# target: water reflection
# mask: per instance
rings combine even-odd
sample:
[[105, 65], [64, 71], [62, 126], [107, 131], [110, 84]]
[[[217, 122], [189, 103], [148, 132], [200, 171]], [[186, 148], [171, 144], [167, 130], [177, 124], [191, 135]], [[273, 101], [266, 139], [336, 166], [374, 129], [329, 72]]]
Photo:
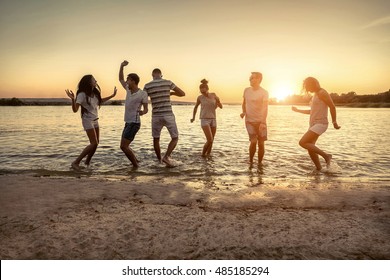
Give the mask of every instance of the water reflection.
[[248, 187], [258, 187], [263, 184], [264, 184], [263, 178], [264, 172], [264, 165], [262, 164], [259, 165], [255, 164], [250, 164], [248, 170], [247, 174], [248, 178]]
[[[185, 182], [195, 182], [208, 189], [238, 189], [243, 186], [254, 187], [274, 180], [289, 181], [309, 181], [317, 184], [326, 181], [345, 180], [389, 182], [390, 157], [385, 139], [390, 139], [390, 132], [387, 128], [390, 115], [390, 109], [360, 109], [338, 108], [338, 118], [343, 128], [337, 131], [330, 129], [319, 139], [318, 145], [333, 154], [340, 171], [316, 176], [307, 176], [314, 168], [306, 151], [298, 146], [298, 141], [308, 127], [307, 116], [293, 115], [289, 107], [270, 106], [268, 119], [269, 139], [266, 143], [266, 154], [261, 168], [247, 165], [248, 138], [243, 121], [239, 117], [241, 106], [225, 106], [217, 115], [218, 127], [212, 154], [209, 159], [204, 159], [200, 156], [205, 137], [198, 122], [191, 124], [188, 120], [192, 113], [193, 106], [173, 106], [179, 129], [179, 143], [173, 154], [173, 158], [179, 163], [176, 168], [168, 169], [157, 162], [152, 145], [150, 113], [143, 117], [140, 130], [131, 146], [141, 161], [139, 169], [133, 170], [130, 163], [119, 148], [119, 144], [123, 125], [123, 114], [124, 106], [101, 106], [101, 142], [91, 164], [91, 171], [77, 174], [70, 170], [70, 164], [88, 140], [81, 126], [80, 115], [72, 113], [69, 107], [0, 107], [0, 173], [31, 172], [62, 176], [99, 176], [117, 178], [133, 181], [153, 176], [159, 179], [172, 178]], [[170, 139], [168, 133], [162, 133], [161, 146], [165, 147]]]
[[202, 158], [202, 164], [201, 162], [202, 168], [204, 173], [202, 181], [203, 184], [205, 189], [211, 190], [215, 190], [216, 191], [220, 189], [217, 184], [215, 178], [216, 171], [215, 168], [215, 163], [212, 156], [208, 158]]

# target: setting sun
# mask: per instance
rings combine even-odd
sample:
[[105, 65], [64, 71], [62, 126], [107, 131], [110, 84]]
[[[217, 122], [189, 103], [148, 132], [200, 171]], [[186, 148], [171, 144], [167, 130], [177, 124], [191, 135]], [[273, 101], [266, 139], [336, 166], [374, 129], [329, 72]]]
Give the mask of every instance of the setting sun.
[[269, 93], [271, 98], [275, 98], [278, 102], [283, 101], [285, 98], [294, 93], [292, 87], [286, 85], [280, 84], [282, 85], [276, 85], [276, 86], [271, 88]]

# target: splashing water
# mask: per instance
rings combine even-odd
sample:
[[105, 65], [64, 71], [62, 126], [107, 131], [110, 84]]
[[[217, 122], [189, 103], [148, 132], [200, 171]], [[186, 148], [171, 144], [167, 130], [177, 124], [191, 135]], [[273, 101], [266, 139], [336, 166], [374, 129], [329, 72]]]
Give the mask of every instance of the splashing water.
[[[152, 175], [162, 181], [168, 178], [175, 178], [183, 182], [202, 184], [206, 187], [235, 188], [255, 186], [271, 182], [311, 181], [312, 177], [307, 175], [314, 166], [307, 152], [298, 145], [299, 140], [308, 128], [308, 117], [291, 111], [290, 106], [270, 106], [268, 117], [268, 139], [262, 168], [256, 168], [257, 162], [252, 167], [247, 163], [249, 142], [244, 122], [239, 116], [242, 108], [238, 105], [226, 106], [217, 112], [217, 132], [213, 146], [211, 157], [207, 159], [200, 157], [205, 139], [199, 121], [190, 124], [193, 106], [173, 106], [180, 135], [178, 145], [171, 156], [173, 160], [178, 166], [174, 168], [167, 168], [157, 162], [153, 147], [151, 133], [151, 114], [143, 115], [141, 128], [131, 146], [140, 161], [140, 168], [135, 170], [119, 148], [120, 138], [124, 124], [123, 120], [124, 106], [102, 106], [100, 113], [100, 144], [89, 168], [76, 175], [69, 165], [89, 142], [82, 128], [79, 114], [73, 114], [69, 107], [0, 107], [0, 174], [32, 172], [44, 176], [87, 176], [129, 180], [143, 180]], [[351, 180], [372, 182], [389, 183], [390, 157], [386, 141], [377, 141], [379, 135], [384, 139], [390, 139], [390, 132], [387, 128], [390, 117], [390, 109], [370, 109], [338, 108], [338, 121], [342, 127], [340, 131], [330, 128], [318, 139], [317, 145], [326, 152], [334, 154], [331, 165], [323, 170], [319, 176], [325, 176], [330, 180]], [[163, 154], [169, 142], [169, 134], [164, 128], [160, 140]]]

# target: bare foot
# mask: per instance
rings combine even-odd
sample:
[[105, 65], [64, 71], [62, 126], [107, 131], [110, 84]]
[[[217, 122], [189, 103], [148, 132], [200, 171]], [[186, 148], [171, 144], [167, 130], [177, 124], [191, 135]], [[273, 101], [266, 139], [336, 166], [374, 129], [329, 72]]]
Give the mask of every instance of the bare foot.
[[308, 175], [315, 175], [313, 176], [317, 175], [320, 175], [321, 173], [321, 169], [314, 168]]
[[71, 165], [72, 169], [77, 170], [75, 171], [80, 171], [81, 169], [78, 163], [77, 165], [75, 162], [72, 162]]
[[202, 158], [207, 159], [213, 158], [212, 157], [210, 153], [206, 154], [202, 154], [202, 156], [201, 154]]
[[332, 157], [332, 155], [331, 154], [328, 154], [326, 161], [326, 165], [328, 169], [331, 163]]
[[162, 162], [166, 164], [167, 167], [175, 167], [175, 166], [172, 162], [170, 158], [171, 157], [168, 157], [164, 156], [162, 160]]

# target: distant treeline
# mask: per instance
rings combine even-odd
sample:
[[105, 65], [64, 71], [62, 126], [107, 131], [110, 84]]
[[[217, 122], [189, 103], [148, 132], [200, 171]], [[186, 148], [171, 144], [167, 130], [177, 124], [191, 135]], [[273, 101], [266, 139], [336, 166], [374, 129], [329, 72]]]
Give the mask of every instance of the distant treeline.
[[[335, 104], [339, 106], [356, 107], [371, 107], [390, 108], [390, 90], [386, 92], [375, 94], [359, 95], [354, 92], [344, 93], [340, 94], [334, 93], [330, 94]], [[0, 106], [58, 106], [69, 105], [71, 104], [70, 99], [44, 99], [46, 98], [36, 99], [30, 98], [20, 99], [15, 97], [8, 99], [0, 99]], [[312, 95], [308, 94], [306, 95], [292, 95], [285, 98], [285, 100], [278, 102], [274, 99], [270, 99], [270, 104], [275, 105], [275, 104], [284, 105], [296, 105], [309, 104]], [[106, 105], [123, 105], [125, 101], [121, 100], [114, 100]], [[195, 102], [181, 102], [173, 101], [173, 105], [193, 105]]]
[[23, 103], [20, 99], [13, 97], [15, 98], [7, 99], [0, 99], [0, 105], [3, 106], [20, 106], [25, 105], [24, 102]]
[[[382, 93], [375, 94], [359, 95], [354, 92], [344, 93], [340, 94], [334, 93], [330, 93], [330, 97], [331, 96], [334, 103], [339, 106], [358, 107], [390, 107], [390, 90]], [[288, 105], [301, 104], [308, 104], [312, 96], [308, 94], [306, 95], [294, 95], [288, 96], [284, 101], [277, 103], [280, 104]]]
[[[71, 103], [70, 99], [56, 98], [58, 99], [42, 98], [36, 98], [38, 99], [30, 98], [21, 99], [13, 97], [15, 98], [7, 99], [0, 99], [0, 106], [66, 106], [71, 105]], [[110, 102], [109, 101], [108, 105], [122, 105], [122, 101], [118, 100], [114, 100]]]

